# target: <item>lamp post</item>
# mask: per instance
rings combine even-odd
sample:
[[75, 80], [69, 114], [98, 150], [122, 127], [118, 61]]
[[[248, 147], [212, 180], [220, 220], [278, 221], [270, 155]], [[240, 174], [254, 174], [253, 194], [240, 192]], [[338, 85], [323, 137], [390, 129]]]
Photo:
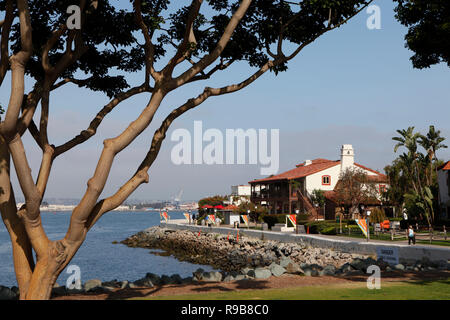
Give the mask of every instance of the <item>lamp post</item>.
[[369, 220], [371, 212], [370, 210], [367, 210], [366, 220], [367, 230], [367, 242], [371, 241], [370, 240], [370, 229]]
[[314, 205], [316, 213], [316, 222], [318, 219], [318, 206], [319, 206], [316, 202]]

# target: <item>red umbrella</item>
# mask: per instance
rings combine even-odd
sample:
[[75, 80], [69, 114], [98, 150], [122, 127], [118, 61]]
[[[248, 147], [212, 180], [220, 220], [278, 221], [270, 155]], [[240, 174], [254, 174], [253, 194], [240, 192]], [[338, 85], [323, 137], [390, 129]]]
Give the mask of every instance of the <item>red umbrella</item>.
[[210, 205], [205, 205], [201, 207], [203, 208], [210, 209], [214, 207]]
[[225, 207], [222, 205], [218, 205], [213, 208], [219, 209], [223, 209]]

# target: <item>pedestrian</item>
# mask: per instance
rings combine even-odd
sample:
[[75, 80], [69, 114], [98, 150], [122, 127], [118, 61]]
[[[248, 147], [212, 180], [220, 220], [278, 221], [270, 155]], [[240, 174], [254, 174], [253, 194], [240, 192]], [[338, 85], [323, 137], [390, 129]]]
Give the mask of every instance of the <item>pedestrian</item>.
[[411, 225], [410, 224], [407, 232], [408, 240], [408, 245], [412, 244], [410, 243], [412, 242], [415, 246], [415, 233]]

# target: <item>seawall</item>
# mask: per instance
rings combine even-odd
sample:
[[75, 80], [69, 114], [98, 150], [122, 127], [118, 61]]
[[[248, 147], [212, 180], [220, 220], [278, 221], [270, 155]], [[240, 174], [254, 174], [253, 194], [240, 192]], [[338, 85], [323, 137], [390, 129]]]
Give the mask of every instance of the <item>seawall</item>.
[[[377, 249], [384, 249], [388, 250], [393, 248], [397, 249], [399, 261], [417, 261], [425, 258], [431, 261], [450, 261], [450, 248], [440, 247], [435, 247], [416, 245], [412, 246], [404, 244], [355, 241], [323, 237], [319, 235], [297, 234], [245, 229], [239, 229], [239, 234], [248, 237], [267, 240], [271, 240], [289, 243], [298, 243], [302, 242], [312, 247], [331, 249], [347, 253], [367, 255], [377, 255]], [[172, 222], [167, 223], [163, 222], [161, 226], [167, 228], [177, 230], [188, 230], [194, 232], [216, 233], [226, 235], [230, 233], [236, 235], [238, 229], [234, 229], [223, 227], [213, 227], [190, 225], [184, 223]]]

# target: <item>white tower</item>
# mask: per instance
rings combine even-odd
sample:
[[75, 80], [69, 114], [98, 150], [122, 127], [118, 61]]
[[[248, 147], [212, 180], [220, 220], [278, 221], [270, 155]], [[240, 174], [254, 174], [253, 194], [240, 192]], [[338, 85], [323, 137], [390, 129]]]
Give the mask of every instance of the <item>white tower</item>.
[[341, 172], [343, 172], [347, 169], [353, 167], [354, 163], [354, 150], [351, 144], [343, 144], [341, 148]]

